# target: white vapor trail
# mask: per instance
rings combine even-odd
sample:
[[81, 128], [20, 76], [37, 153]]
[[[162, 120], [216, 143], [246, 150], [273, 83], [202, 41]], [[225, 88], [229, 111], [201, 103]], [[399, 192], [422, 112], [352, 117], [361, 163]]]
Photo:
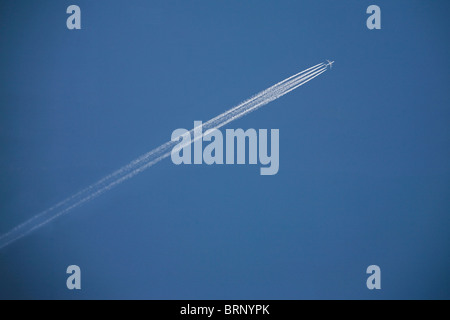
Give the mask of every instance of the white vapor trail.
[[[171, 154], [173, 148], [182, 148], [203, 137], [204, 133], [210, 129], [217, 129], [277, 99], [303, 85], [325, 72], [330, 64], [325, 63], [321, 63], [298, 73], [264, 90], [245, 101], [210, 120], [203, 124], [203, 135], [192, 138], [190, 142], [180, 146], [178, 141], [169, 141], [145, 154], [86, 188], [58, 203], [50, 208], [38, 214], [4, 234], [0, 236], [0, 249], [1, 249], [29, 234], [33, 231], [47, 224], [58, 217], [79, 206], [95, 198], [116, 186], [124, 181], [129, 179], [167, 157]], [[195, 128], [190, 130], [191, 138], [193, 135]]]

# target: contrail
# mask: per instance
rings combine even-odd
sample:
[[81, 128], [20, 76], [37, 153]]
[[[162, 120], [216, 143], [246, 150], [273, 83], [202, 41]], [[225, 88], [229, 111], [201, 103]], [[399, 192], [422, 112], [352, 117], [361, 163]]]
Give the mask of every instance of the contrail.
[[194, 132], [195, 128], [190, 130], [189, 133], [193, 139], [185, 144], [181, 146], [178, 141], [169, 141], [145, 154], [93, 184], [22, 223], [0, 237], [0, 249], [1, 249], [29, 234], [33, 231], [47, 224], [58, 217], [77, 207], [95, 198], [126, 180], [131, 178], [160, 161], [169, 156], [176, 145], [177, 150], [191, 144], [198, 139], [203, 138], [204, 132], [210, 129], [217, 129], [279, 98], [312, 80], [326, 71], [331, 67], [331, 62], [318, 64], [285, 79], [253, 96], [247, 100], [202, 124], [204, 130], [202, 135], [195, 137]]

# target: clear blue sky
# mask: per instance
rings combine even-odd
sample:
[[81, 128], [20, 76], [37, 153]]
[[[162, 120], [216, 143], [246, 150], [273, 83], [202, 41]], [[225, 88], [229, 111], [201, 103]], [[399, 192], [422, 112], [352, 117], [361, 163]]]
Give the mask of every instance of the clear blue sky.
[[[449, 21], [450, 3], [446, 1], [329, 0], [275, 1], [138, 1], [6, 1], [0, 3], [0, 234], [8, 230], [164, 142], [176, 128], [192, 128], [194, 119], [205, 121], [280, 80], [329, 58], [335, 60], [335, 68], [299, 89], [252, 114], [230, 124], [226, 128], [280, 129], [280, 170], [276, 176], [259, 176], [259, 165], [175, 166], [169, 158], [92, 202], [71, 212], [0, 252], [0, 298], [37, 298], [254, 299], [357, 298], [384, 299], [450, 298], [450, 170]], [[73, 263], [82, 269], [82, 291], [76, 292], [66, 290], [66, 268]], [[375, 263], [382, 269], [382, 291], [369, 291], [366, 287], [366, 267]], [[382, 7], [382, 30], [368, 31], [366, 9], [372, 3]], [[81, 6], [82, 30], [68, 31], [66, 8], [73, 3]]]

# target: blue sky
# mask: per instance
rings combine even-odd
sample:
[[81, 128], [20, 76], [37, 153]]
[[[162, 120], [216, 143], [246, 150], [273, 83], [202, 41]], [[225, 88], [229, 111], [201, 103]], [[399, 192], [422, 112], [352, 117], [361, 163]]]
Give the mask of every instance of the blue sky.
[[[447, 1], [311, 1], [134, 1], [132, 6], [126, 1], [8, 1], [0, 3], [0, 144], [0, 230], [1, 234], [169, 139], [173, 129], [192, 128], [194, 119], [206, 121], [254, 94], [291, 75], [327, 59], [336, 60], [335, 68], [302, 87], [225, 128], [280, 129], [280, 170], [275, 176], [260, 176], [259, 165], [175, 166], [169, 158], [92, 202], [71, 212], [0, 252], [0, 298], [67, 299], [127, 298], [150, 299], [435, 299], [450, 298], [448, 267], [450, 263], [450, 172], [449, 29]], [[65, 269], [74, 263], [82, 269], [82, 291], [67, 291]], [[366, 268], [375, 263], [382, 270], [382, 291], [369, 291], [366, 287]], [[81, 7], [82, 29], [69, 31], [66, 27], [66, 8], [73, 3]], [[375, 3], [382, 9], [382, 30], [366, 29], [366, 8]]]

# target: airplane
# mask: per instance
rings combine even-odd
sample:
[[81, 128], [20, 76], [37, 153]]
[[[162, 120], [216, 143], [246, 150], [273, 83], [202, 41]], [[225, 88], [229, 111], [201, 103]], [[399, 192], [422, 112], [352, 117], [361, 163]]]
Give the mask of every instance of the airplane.
[[326, 66], [330, 66], [330, 70], [332, 68], [333, 64], [335, 61], [325, 60], [329, 63], [326, 64]]

